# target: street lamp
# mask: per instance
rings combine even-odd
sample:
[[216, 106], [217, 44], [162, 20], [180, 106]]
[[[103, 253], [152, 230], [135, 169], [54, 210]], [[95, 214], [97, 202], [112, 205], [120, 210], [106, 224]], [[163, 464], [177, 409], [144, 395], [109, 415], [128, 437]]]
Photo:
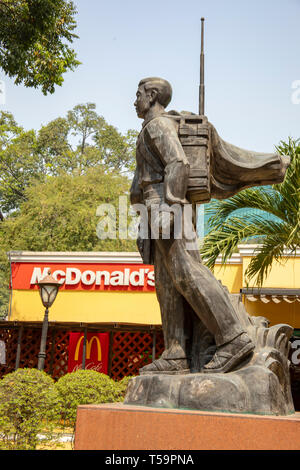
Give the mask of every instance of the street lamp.
[[49, 269], [47, 276], [37, 283], [39, 287], [40, 296], [43, 304], [45, 308], [44, 320], [43, 321], [41, 338], [40, 349], [38, 356], [38, 370], [44, 370], [44, 366], [46, 354], [46, 344], [48, 328], [48, 317], [49, 309], [53, 304], [58, 292], [60, 286], [58, 281], [51, 275], [51, 270]]

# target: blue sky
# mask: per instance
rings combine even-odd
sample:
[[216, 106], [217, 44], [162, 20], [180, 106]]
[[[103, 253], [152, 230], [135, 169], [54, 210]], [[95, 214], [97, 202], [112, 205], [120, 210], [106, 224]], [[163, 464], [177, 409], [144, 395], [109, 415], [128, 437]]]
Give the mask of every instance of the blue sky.
[[205, 60], [206, 114], [224, 140], [247, 149], [271, 153], [280, 140], [300, 136], [300, 104], [292, 104], [292, 83], [300, 79], [300, 0], [152, 0], [148, 2], [132, 0], [74, 0], [78, 10], [77, 18], [79, 39], [73, 43], [82, 64], [73, 72], [66, 74], [63, 86], [57, 87], [54, 95], [44, 96], [40, 90], [34, 90], [14, 85], [13, 81], [2, 75], [6, 89], [6, 102], [0, 109], [12, 112], [18, 122], [27, 129], [36, 128], [59, 116], [63, 116], [78, 103], [95, 102], [100, 115], [123, 132], [130, 128], [139, 129], [142, 122], [136, 117], [133, 105], [138, 80], [147, 76], [160, 76], [169, 80], [173, 88], [173, 99], [168, 109], [198, 111], [200, 32], [200, 17], [205, 16]]

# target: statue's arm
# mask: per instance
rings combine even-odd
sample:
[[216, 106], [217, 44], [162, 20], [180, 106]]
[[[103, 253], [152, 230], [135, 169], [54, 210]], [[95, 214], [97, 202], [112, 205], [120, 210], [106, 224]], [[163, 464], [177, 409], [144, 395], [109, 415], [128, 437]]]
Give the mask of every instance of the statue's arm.
[[171, 120], [167, 118], [156, 118], [150, 122], [145, 130], [145, 139], [152, 150], [160, 159], [164, 167], [164, 182], [165, 198], [167, 203], [172, 204], [176, 203], [183, 204], [187, 203], [186, 195], [189, 172], [189, 164], [186, 157], [178, 137], [176, 129]]
[[130, 190], [130, 203], [133, 204], [137, 204], [142, 202], [142, 191], [139, 186], [138, 183], [138, 169], [136, 168], [134, 175], [134, 176]]

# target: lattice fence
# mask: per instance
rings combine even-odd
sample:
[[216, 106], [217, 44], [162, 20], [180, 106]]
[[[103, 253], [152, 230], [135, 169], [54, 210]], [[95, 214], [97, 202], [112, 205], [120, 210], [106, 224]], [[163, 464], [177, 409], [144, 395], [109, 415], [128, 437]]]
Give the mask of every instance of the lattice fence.
[[6, 362], [5, 364], [0, 364], [0, 377], [7, 373], [12, 372], [15, 368], [16, 356], [18, 337], [18, 330], [11, 328], [0, 329], [0, 341], [6, 346], [3, 349], [2, 360]]
[[51, 375], [54, 379], [58, 379], [60, 377], [64, 375], [68, 372], [68, 357], [69, 335], [69, 331], [61, 330], [53, 330], [49, 332], [47, 339], [47, 347], [45, 365], [45, 371]]
[[[137, 375], [140, 367], [147, 364], [152, 361], [153, 347], [153, 333], [142, 331], [112, 331], [112, 338], [110, 360], [110, 376], [115, 380], [119, 380], [126, 376], [133, 375]], [[57, 329], [49, 328], [47, 338], [46, 357], [44, 370], [56, 379], [66, 374], [68, 370], [68, 359], [69, 331], [61, 329]], [[37, 328], [24, 328], [21, 336], [20, 349], [20, 357], [19, 368], [36, 368], [37, 366], [41, 335], [41, 329]], [[0, 364], [0, 377], [15, 370], [17, 349], [19, 332], [19, 328], [2, 328], [0, 331], [0, 341], [5, 342], [5, 347], [6, 365]], [[159, 357], [162, 353], [164, 348], [163, 333], [159, 331], [155, 333], [155, 358]]]
[[[164, 349], [164, 343], [162, 331], [151, 332], [147, 331], [112, 331], [111, 335], [110, 372], [110, 376], [115, 380], [119, 380], [126, 376], [132, 376], [137, 375], [140, 368], [152, 361], [153, 349], [153, 341], [155, 341], [155, 358], [158, 358], [162, 353]], [[47, 339], [47, 344], [45, 366], [45, 372], [49, 373], [55, 380], [67, 373], [68, 369], [68, 360], [69, 330], [49, 328]], [[37, 368], [41, 334], [41, 328], [24, 328], [21, 339], [20, 348], [20, 358], [19, 367]], [[8, 328], [0, 328], [0, 346], [5, 345], [5, 365], [0, 363], [0, 377], [15, 370], [17, 350], [19, 334], [19, 329], [15, 327]], [[291, 364], [291, 371], [292, 393], [296, 410], [300, 411], [300, 366]], [[0, 357], [3, 361], [3, 351], [0, 350]], [[293, 338], [293, 340], [299, 340], [299, 338]]]
[[[125, 376], [137, 375], [140, 368], [149, 363], [152, 362], [153, 350], [153, 335], [147, 332], [125, 332], [116, 332], [113, 337], [112, 352], [111, 377], [118, 381]], [[164, 346], [162, 333], [156, 333], [155, 356], [158, 357], [162, 354]]]

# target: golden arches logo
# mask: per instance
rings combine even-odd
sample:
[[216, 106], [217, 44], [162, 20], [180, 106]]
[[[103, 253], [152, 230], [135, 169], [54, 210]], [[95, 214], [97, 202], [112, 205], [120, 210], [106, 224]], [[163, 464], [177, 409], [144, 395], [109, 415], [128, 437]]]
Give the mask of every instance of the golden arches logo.
[[[93, 336], [90, 340], [86, 339], [86, 359], [90, 359], [92, 345], [94, 340], [96, 341], [97, 350], [98, 354], [98, 361], [101, 361], [102, 354], [101, 353], [101, 346], [99, 338], [97, 336]], [[74, 360], [78, 361], [80, 345], [84, 338], [83, 334], [78, 340], [75, 351]]]

